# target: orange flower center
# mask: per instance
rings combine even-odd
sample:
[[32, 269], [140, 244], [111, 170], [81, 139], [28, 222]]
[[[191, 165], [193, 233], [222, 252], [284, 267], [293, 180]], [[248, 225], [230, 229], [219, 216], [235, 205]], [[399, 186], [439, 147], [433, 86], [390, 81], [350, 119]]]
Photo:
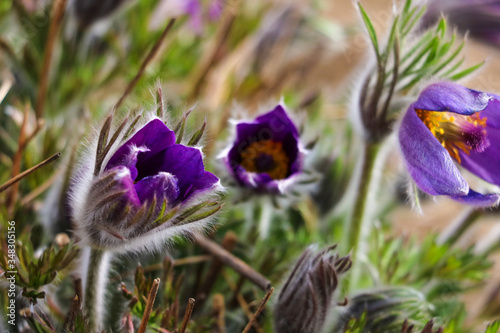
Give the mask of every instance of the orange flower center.
[[242, 161], [241, 162], [241, 166], [246, 170], [250, 172], [262, 173], [266, 173], [273, 179], [283, 179], [288, 176], [289, 162], [289, 158], [283, 149], [283, 143], [270, 140], [262, 140], [251, 143], [241, 154]]
[[486, 135], [486, 118], [481, 118], [478, 112], [470, 116], [461, 115], [449, 112], [430, 111], [417, 109], [416, 112], [418, 116], [440, 143], [457, 162], [461, 164], [460, 150], [469, 156], [471, 151], [483, 152], [489, 145]]

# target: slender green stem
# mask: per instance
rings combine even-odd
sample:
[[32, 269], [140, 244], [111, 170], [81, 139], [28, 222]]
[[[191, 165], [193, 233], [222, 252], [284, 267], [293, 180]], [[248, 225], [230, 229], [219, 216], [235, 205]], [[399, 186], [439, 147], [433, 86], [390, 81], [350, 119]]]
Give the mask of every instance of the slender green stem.
[[100, 327], [103, 314], [103, 302], [106, 282], [108, 271], [108, 254], [103, 250], [91, 248], [88, 264], [84, 300], [84, 311], [86, 320], [88, 324], [88, 328], [89, 332], [96, 332]]
[[370, 195], [375, 163], [377, 154], [379, 151], [379, 144], [373, 144], [367, 143], [364, 147], [361, 159], [361, 165], [359, 177], [357, 177], [358, 184], [354, 202], [353, 210], [347, 226], [347, 234], [348, 248], [352, 249], [353, 258], [357, 252], [361, 238], [363, 225], [366, 217], [369, 195]]
[[344, 279], [344, 289], [347, 293], [350, 286], [355, 285], [359, 276], [359, 257], [360, 249], [366, 242], [369, 227], [368, 223], [371, 217], [372, 211], [370, 207], [373, 203], [376, 190], [379, 184], [379, 177], [382, 165], [376, 165], [383, 162], [383, 158], [379, 158], [382, 143], [377, 142], [375, 143], [365, 143], [360, 158], [357, 170], [358, 174], [353, 181], [355, 181], [356, 190], [354, 193], [353, 207], [349, 218], [346, 219], [345, 232], [344, 240], [346, 241], [344, 248], [351, 251], [351, 256], [353, 259], [353, 266], [350, 279]]
[[478, 209], [469, 207], [441, 234], [439, 238], [439, 242], [443, 244], [446, 243], [449, 245], [453, 245], [474, 223], [478, 218], [482, 216], [483, 210]]

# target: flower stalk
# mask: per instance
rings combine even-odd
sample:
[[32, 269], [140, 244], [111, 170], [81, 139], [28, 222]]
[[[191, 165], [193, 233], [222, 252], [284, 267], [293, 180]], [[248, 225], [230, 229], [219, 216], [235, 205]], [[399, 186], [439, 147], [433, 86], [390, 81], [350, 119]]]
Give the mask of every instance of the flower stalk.
[[483, 210], [471, 207], [469, 207], [440, 235], [439, 240], [440, 244], [445, 244], [454, 245], [457, 241], [483, 214]]
[[109, 254], [103, 250], [95, 248], [90, 248], [89, 258], [87, 268], [84, 302], [84, 309], [85, 317], [88, 323], [88, 327], [91, 332], [95, 332], [101, 326], [103, 315], [104, 293], [108, 274]]
[[351, 252], [351, 256], [353, 259], [353, 266], [350, 278], [344, 280], [345, 293], [349, 290], [349, 286], [356, 285], [359, 277], [359, 268], [360, 256], [363, 252], [363, 248], [367, 243], [366, 239], [373, 219], [373, 205], [380, 181], [381, 171], [386, 158], [385, 148], [390, 139], [379, 142], [365, 142], [363, 146], [357, 169], [358, 175], [352, 180], [355, 187], [352, 210], [345, 221], [344, 234], [347, 241], [344, 245], [346, 250]]

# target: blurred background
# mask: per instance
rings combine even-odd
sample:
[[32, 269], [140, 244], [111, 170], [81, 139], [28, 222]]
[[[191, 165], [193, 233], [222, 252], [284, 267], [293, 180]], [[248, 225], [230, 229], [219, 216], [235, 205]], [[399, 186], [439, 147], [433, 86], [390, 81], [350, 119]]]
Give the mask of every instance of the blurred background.
[[[69, 177], [81, 139], [93, 134], [93, 129], [120, 98], [125, 97], [116, 112], [123, 117], [128, 110], [154, 109], [157, 88], [161, 86], [173, 120], [194, 107], [194, 115], [187, 125], [192, 131], [208, 119], [204, 151], [210, 170], [221, 170], [217, 155], [225, 145], [230, 134], [228, 119], [250, 117], [267, 109], [282, 99], [302, 120], [303, 136], [312, 141], [321, 133], [311, 164], [319, 171], [326, 169], [335, 174], [310, 196], [293, 206], [300, 214], [300, 232], [290, 227], [287, 234], [299, 247], [284, 254], [280, 268], [272, 271], [271, 264], [255, 259], [263, 249], [242, 256], [262, 269], [269, 269], [272, 282], [282, 281], [283, 268], [310, 242], [330, 243], [339, 241], [334, 212], [346, 189], [356, 152], [356, 138], [349, 123], [349, 99], [355, 84], [374, 57], [355, 2], [349, 0], [329, 1], [297, 0], [249, 1], [235, 0], [203, 1], [200, 10], [189, 12], [182, 0], [108, 0], [68, 1], [63, 13], [57, 13], [58, 1], [40, 0], [5, 0], [0, 3], [0, 181], [4, 182], [21, 171], [59, 151], [63, 154], [57, 166], [41, 169], [10, 190], [2, 200], [3, 214], [19, 221], [19, 230], [45, 230], [45, 242], [59, 232], [72, 233], [64, 197], [69, 185]], [[386, 236], [423, 241], [431, 234], [443, 235], [451, 230], [455, 220], [468, 213], [467, 208], [446, 198], [422, 201], [422, 212], [417, 212], [407, 203], [398, 148], [394, 147], [382, 179], [393, 185], [387, 187], [387, 208], [380, 218]], [[492, 263], [487, 272], [488, 278], [458, 296], [467, 309], [466, 326], [481, 325], [485, 320], [500, 315], [500, 252], [500, 228], [498, 211], [483, 213], [454, 245], [481, 253], [487, 252]], [[460, 82], [473, 89], [495, 93], [500, 92], [500, 54], [497, 46], [468, 37], [463, 52], [466, 66], [486, 60], [486, 64], [474, 75]], [[379, 35], [385, 36], [395, 9], [393, 0], [363, 0], [363, 5]], [[172, 17], [178, 19], [143, 72], [140, 67]], [[241, 213], [228, 212], [227, 221], [216, 237], [235, 226], [240, 229]], [[173, 256], [196, 253], [186, 245]], [[137, 73], [142, 73], [128, 94], [123, 95]], [[251, 245], [243, 244], [239, 250], [242, 254]], [[270, 239], [261, 247], [276, 245]], [[324, 230], [333, 236], [321, 239]]]

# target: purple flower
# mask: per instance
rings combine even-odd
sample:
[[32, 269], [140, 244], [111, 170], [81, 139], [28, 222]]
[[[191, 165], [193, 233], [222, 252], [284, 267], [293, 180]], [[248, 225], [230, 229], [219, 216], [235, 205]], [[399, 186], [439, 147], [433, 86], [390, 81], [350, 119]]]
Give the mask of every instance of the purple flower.
[[468, 32], [474, 37], [496, 46], [500, 46], [500, 1], [496, 0], [434, 0], [429, 5], [427, 11], [422, 20], [422, 26], [427, 27], [435, 23], [443, 14], [451, 25], [455, 26], [463, 33]]
[[196, 34], [201, 34], [207, 21], [216, 21], [221, 17], [224, 6], [223, 2], [220, 0], [211, 0], [205, 3], [200, 0], [160, 0], [158, 3], [151, 20], [150, 24], [153, 29], [156, 29], [163, 25], [165, 17], [175, 17], [183, 15], [187, 15], [189, 28]]
[[120, 180], [126, 189], [129, 202], [137, 207], [156, 198], [157, 205], [161, 206], [164, 201], [172, 207], [182, 203], [200, 191], [208, 189], [218, 183], [219, 179], [211, 173], [204, 170], [203, 158], [199, 149], [175, 143], [175, 133], [171, 130], [159, 119], [154, 119], [148, 123], [118, 149], [110, 159], [105, 168], [105, 172], [116, 172], [123, 175]]
[[500, 196], [496, 194], [481, 194], [470, 189], [454, 162], [491, 184], [500, 185], [500, 101], [498, 97], [469, 89], [453, 83], [441, 82], [429, 86], [423, 90], [417, 101], [410, 105], [402, 120], [399, 132], [399, 141], [408, 170], [417, 185], [425, 192], [432, 195], [446, 195], [457, 201], [476, 206], [491, 206], [498, 203]]
[[[125, 123], [119, 126], [115, 134], [109, 136], [110, 120], [104, 125], [100, 135], [95, 159], [89, 159], [90, 165], [84, 158], [79, 171], [75, 175], [73, 180], [72, 201], [73, 217], [78, 228], [80, 238], [88, 245], [118, 251], [144, 248], [159, 249], [173, 236], [193, 229], [203, 229], [207, 224], [207, 219], [221, 208], [220, 203], [209, 198], [220, 190], [219, 179], [210, 172], [205, 171], [201, 149], [176, 143], [176, 134], [159, 119], [149, 121], [129, 138], [120, 143], [117, 139], [124, 134], [123, 130]], [[201, 135], [201, 129], [189, 141], [194, 143]], [[106, 142], [108, 136], [113, 138]]]
[[278, 104], [272, 111], [258, 117], [253, 122], [241, 122], [236, 125], [236, 137], [233, 143], [223, 155], [227, 167], [232, 175], [239, 185], [257, 190], [258, 192], [279, 193], [283, 194], [288, 187], [295, 182], [297, 176], [301, 174], [302, 168], [302, 154], [298, 130], [287, 114], [283, 106]]

